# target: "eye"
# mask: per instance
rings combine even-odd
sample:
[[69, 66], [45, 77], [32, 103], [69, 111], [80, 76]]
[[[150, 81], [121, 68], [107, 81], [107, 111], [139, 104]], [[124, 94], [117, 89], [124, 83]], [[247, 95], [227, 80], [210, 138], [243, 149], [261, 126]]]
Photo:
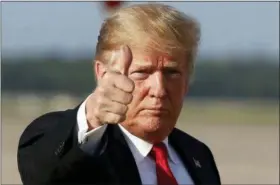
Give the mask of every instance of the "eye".
[[149, 75], [149, 71], [145, 70], [139, 70], [132, 72], [130, 76], [133, 78], [138, 79], [144, 79], [148, 77]]
[[181, 74], [182, 73], [178, 70], [174, 69], [165, 69], [164, 72], [165, 75], [173, 77], [179, 77]]

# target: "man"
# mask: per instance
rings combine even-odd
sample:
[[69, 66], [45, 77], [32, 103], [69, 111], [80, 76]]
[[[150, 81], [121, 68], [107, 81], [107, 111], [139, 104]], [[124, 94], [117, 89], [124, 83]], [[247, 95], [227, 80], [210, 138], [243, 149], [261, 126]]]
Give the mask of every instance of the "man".
[[191, 18], [169, 6], [158, 4], [142, 4], [121, 9], [105, 21], [101, 28], [97, 46], [94, 67], [97, 83], [97, 87], [82, 104], [75, 108], [65, 111], [48, 113], [34, 120], [25, 130], [20, 138], [18, 150], [18, 165], [23, 184], [157, 184], [162, 185], [191, 184], [221, 184], [219, 174], [212, 153], [206, 145], [175, 127], [179, 115], [183, 104], [184, 97], [188, 90], [190, 78], [193, 71], [194, 60], [199, 40], [199, 31], [197, 23]]

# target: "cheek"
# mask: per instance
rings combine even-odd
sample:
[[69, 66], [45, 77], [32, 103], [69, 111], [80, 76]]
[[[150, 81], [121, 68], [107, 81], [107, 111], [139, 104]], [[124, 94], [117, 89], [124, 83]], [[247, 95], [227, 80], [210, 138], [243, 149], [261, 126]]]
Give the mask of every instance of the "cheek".
[[147, 95], [148, 94], [148, 90], [147, 85], [145, 82], [146, 81], [140, 81], [142, 82], [137, 81], [133, 83], [135, 83], [135, 88], [133, 92], [133, 96], [137, 99], [141, 99]]
[[182, 78], [176, 78], [178, 79], [174, 79], [170, 80], [168, 84], [169, 84], [169, 89], [173, 91], [173, 92], [177, 92], [179, 94], [183, 93], [184, 91], [185, 93], [187, 83], [186, 80], [185, 80]]
[[178, 106], [178, 104], [182, 104], [181, 103], [184, 98], [186, 94], [186, 82], [182, 80], [176, 80], [171, 82], [170, 81], [168, 88], [168, 92], [169, 96], [172, 100], [171, 101], [173, 102], [174, 106]]

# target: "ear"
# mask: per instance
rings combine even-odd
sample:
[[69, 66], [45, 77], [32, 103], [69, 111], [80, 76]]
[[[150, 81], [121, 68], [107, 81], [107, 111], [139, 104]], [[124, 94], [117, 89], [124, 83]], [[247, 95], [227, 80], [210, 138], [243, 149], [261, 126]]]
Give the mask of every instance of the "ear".
[[94, 68], [95, 74], [97, 81], [98, 82], [102, 77], [103, 79], [103, 77], [107, 71], [106, 65], [102, 62], [101, 62], [98, 60], [96, 60], [94, 64]]

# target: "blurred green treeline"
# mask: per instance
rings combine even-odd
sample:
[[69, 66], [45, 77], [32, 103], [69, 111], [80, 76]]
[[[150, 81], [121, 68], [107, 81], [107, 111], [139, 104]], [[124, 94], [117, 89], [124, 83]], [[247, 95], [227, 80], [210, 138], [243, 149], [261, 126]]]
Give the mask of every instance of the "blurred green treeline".
[[[266, 57], [231, 57], [233, 58], [221, 59], [210, 58], [198, 59], [196, 62], [194, 81], [190, 89], [188, 96], [204, 97], [231, 98], [279, 98], [279, 61]], [[2, 58], [2, 92], [11, 92], [38, 93], [42, 92], [46, 93], [59, 92], [68, 93], [74, 95], [88, 94], [95, 87], [95, 83], [91, 59], [84, 59], [68, 60], [61, 58]]]

